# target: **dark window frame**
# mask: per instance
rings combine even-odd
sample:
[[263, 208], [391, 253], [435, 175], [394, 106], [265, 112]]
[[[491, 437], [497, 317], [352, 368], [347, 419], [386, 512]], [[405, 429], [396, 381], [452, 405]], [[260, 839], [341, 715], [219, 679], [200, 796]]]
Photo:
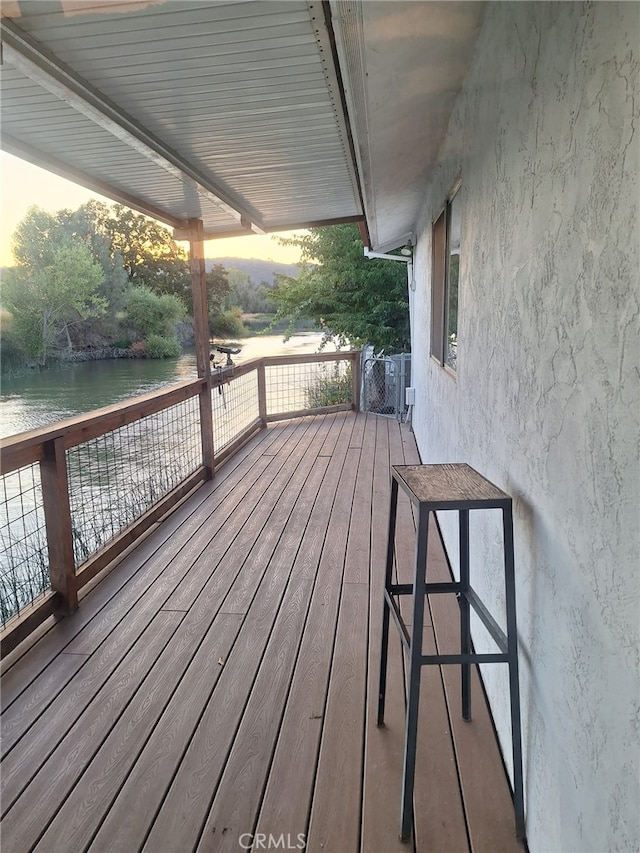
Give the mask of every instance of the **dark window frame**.
[[457, 369], [457, 298], [458, 276], [455, 281], [456, 293], [456, 340], [452, 349], [449, 339], [449, 328], [451, 304], [451, 250], [450, 241], [452, 229], [451, 218], [452, 205], [456, 199], [460, 201], [458, 196], [461, 186], [461, 179], [458, 178], [432, 225], [432, 258], [431, 319], [431, 356], [446, 370], [455, 376]]

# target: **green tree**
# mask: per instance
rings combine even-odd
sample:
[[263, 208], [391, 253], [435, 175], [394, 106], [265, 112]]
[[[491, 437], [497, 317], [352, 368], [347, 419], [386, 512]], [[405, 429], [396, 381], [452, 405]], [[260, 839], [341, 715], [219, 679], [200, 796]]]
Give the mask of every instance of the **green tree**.
[[120, 254], [127, 275], [131, 283], [149, 288], [157, 294], [170, 294], [178, 297], [185, 305], [190, 304], [191, 284], [189, 265], [186, 253], [174, 240], [169, 229], [157, 222], [118, 204], [110, 207], [103, 203], [94, 202], [92, 209], [94, 220], [109, 237], [112, 250]]
[[[84, 243], [76, 243], [66, 240], [56, 242], [56, 230], [33, 251], [38, 258], [38, 265], [34, 270], [27, 255], [21, 255], [23, 264], [9, 270], [6, 275], [3, 287], [3, 303], [13, 316], [13, 328], [27, 354], [38, 359], [40, 364], [46, 364], [47, 358], [61, 336], [65, 336], [68, 350], [73, 347], [68, 328], [88, 318], [102, 316], [107, 310], [107, 302], [97, 294], [105, 274]], [[21, 236], [20, 252], [26, 247], [26, 236], [33, 237], [36, 231], [28, 227]], [[28, 225], [42, 224], [42, 217], [36, 216]]]
[[209, 332], [212, 337], [225, 340], [234, 340], [246, 336], [247, 332], [247, 327], [243, 324], [241, 309], [237, 307], [222, 311], [209, 310], [208, 318]]
[[[119, 321], [135, 310], [136, 299], [144, 303], [149, 316], [139, 313], [134, 324], [148, 336], [154, 334], [167, 339], [164, 344], [156, 342], [151, 348], [157, 353], [175, 351], [178, 346], [172, 326], [184, 313], [184, 306], [191, 303], [190, 275], [185, 253], [173, 240], [168, 229], [120, 205], [112, 207], [97, 201], [92, 201], [75, 211], [61, 210], [54, 214], [32, 207], [15, 231], [13, 245], [17, 266], [6, 278], [4, 304], [12, 310], [11, 327], [14, 338], [25, 352], [43, 360], [62, 334], [66, 334], [67, 347], [71, 348], [71, 327], [75, 342], [86, 343], [90, 331], [96, 331], [112, 340], [122, 336]], [[229, 287], [222, 267], [217, 265], [209, 276], [209, 290], [222, 300]], [[162, 298], [154, 301], [136, 294], [129, 305], [129, 294], [135, 284]], [[58, 271], [69, 276], [67, 290], [63, 286]], [[87, 279], [82, 283], [78, 278], [85, 273]], [[77, 290], [77, 300], [71, 292], [75, 286]]]
[[362, 243], [356, 226], [350, 224], [313, 228], [304, 236], [283, 242], [301, 248], [302, 268], [297, 278], [278, 276], [276, 287], [270, 296], [277, 308], [276, 320], [288, 318], [291, 330], [298, 319], [309, 318], [320, 324], [325, 331], [325, 340], [333, 339], [341, 343], [350, 342], [353, 346], [373, 345], [375, 351], [389, 353], [408, 350], [410, 345], [409, 319], [406, 265], [382, 260], [369, 260], [364, 257]]
[[274, 313], [276, 309], [273, 303], [268, 298], [268, 293], [273, 287], [263, 281], [256, 285], [249, 274], [240, 270], [231, 268], [227, 273], [231, 290], [230, 295], [231, 305], [240, 307], [244, 313]]
[[[83, 313], [74, 319], [73, 325], [75, 341], [84, 343], [89, 331], [98, 331], [107, 338], [117, 334], [117, 317], [123, 306], [126, 292], [130, 286], [119, 253], [112, 248], [109, 236], [101, 226], [99, 213], [107, 206], [98, 202], [90, 202], [75, 211], [63, 210], [53, 214], [32, 206], [13, 234], [13, 250], [17, 265], [16, 271], [21, 281], [34, 277], [55, 264], [55, 252], [63, 245], [84, 245], [88, 250], [93, 260], [102, 270], [102, 279], [96, 294], [106, 305], [106, 311]], [[16, 324], [32, 326], [25, 316], [16, 318]], [[30, 308], [23, 300], [20, 305], [20, 310]], [[33, 332], [27, 340], [34, 342]]]
[[247, 330], [242, 321], [242, 311], [235, 303], [229, 273], [222, 264], [215, 264], [207, 273], [206, 278], [208, 302], [208, 321], [210, 334], [215, 337], [225, 339], [236, 339], [245, 335]]
[[111, 235], [104, 225], [104, 210], [108, 208], [104, 203], [92, 200], [73, 212], [66, 210], [58, 212], [57, 216], [62, 228], [74, 241], [79, 240], [87, 245], [95, 261], [99, 263], [104, 273], [104, 280], [99, 290], [99, 295], [106, 300], [109, 306], [109, 312], [113, 321], [123, 309], [127, 293], [131, 285], [124, 267], [124, 261], [120, 252], [113, 244]]
[[[227, 270], [220, 264], [214, 264], [210, 270], [206, 273], [206, 280], [208, 303], [209, 311], [219, 313], [234, 307], [229, 302], [230, 297], [232, 290]], [[190, 295], [190, 305], [192, 300]]]
[[44, 211], [36, 206], [32, 206], [17, 227], [12, 238], [12, 250], [18, 268], [25, 274], [32, 274], [41, 269], [52, 265], [55, 250], [60, 241], [60, 225], [57, 215]]

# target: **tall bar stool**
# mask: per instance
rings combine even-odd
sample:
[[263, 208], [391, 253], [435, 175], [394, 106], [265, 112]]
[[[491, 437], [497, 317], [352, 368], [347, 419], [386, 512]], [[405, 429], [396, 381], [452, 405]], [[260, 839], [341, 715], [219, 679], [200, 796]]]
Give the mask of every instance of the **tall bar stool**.
[[[410, 837], [415, 767], [420, 678], [423, 665], [460, 664], [462, 679], [462, 718], [471, 720], [471, 664], [508, 662], [509, 672], [516, 836], [524, 839], [525, 831], [515, 593], [512, 505], [510, 497], [466, 464], [392, 466], [391, 496], [383, 610], [382, 640], [377, 724], [383, 726], [384, 718], [390, 615], [394, 618], [409, 659], [409, 685], [406, 717], [400, 826], [400, 839], [406, 841]], [[471, 586], [469, 575], [469, 510], [502, 509], [507, 634], [505, 634]], [[440, 583], [427, 582], [427, 544], [429, 513], [437, 510], [457, 510], [459, 515], [460, 581]], [[434, 593], [453, 593], [458, 595], [460, 607], [461, 649], [459, 654], [422, 655], [422, 648], [425, 596]], [[418, 511], [415, 570], [413, 584], [393, 584], [392, 577], [397, 509], [398, 487], [402, 488]], [[470, 610], [472, 606], [500, 650], [496, 653], [480, 654], [472, 652], [470, 629]], [[409, 632], [402, 618], [396, 596], [412, 595], [412, 622]]]

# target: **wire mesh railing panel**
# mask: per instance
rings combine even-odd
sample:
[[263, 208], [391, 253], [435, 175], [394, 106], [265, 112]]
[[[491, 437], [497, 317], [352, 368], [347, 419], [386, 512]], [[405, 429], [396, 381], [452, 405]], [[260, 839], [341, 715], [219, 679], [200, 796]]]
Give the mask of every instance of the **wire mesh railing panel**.
[[106, 433], [67, 451], [67, 460], [74, 554], [77, 566], [83, 563], [97, 550], [134, 522], [150, 508], [201, 466], [202, 456], [198, 397], [192, 397], [161, 411]]
[[307, 409], [311, 410], [328, 406], [352, 403], [352, 364], [350, 359], [341, 359], [336, 361], [310, 362], [270, 365], [265, 366], [267, 411], [268, 415], [292, 413]]
[[4, 626], [9, 619], [19, 613], [50, 588], [49, 561], [39, 464], [35, 463], [1, 476], [2, 487], [0, 510], [0, 623]]
[[213, 434], [215, 452], [219, 452], [228, 445], [259, 416], [258, 389], [257, 370], [252, 371], [212, 389]]

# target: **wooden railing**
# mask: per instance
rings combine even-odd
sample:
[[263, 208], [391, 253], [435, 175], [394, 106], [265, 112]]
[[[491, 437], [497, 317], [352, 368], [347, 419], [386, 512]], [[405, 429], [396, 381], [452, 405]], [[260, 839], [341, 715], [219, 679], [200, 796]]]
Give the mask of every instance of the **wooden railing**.
[[[0, 638], [3, 657], [50, 616], [73, 612], [78, 607], [79, 593], [97, 574], [109, 566], [147, 530], [186, 497], [259, 430], [272, 421], [359, 407], [359, 351], [307, 355], [266, 357], [214, 372], [212, 376], [191, 380], [72, 419], [0, 440], [0, 476], [4, 481], [4, 511], [0, 531], [11, 536], [11, 525], [20, 520], [8, 508], [12, 488], [7, 489], [7, 478], [20, 479], [21, 472], [30, 469], [34, 506], [29, 511], [42, 518], [41, 528], [47, 544], [37, 552], [51, 585], [32, 602], [18, 603], [19, 613], [8, 616], [3, 604], [3, 627]], [[81, 529], [89, 516], [98, 528], [102, 520], [93, 517], [108, 509], [90, 481], [95, 462], [98, 480], [117, 476], [106, 468], [121, 451], [132, 465], [149, 464], [137, 455], [137, 444], [145, 430], [155, 430], [149, 444], [170, 443], [175, 432], [178, 446], [191, 448], [188, 458], [143, 497], [137, 517], [110, 525], [114, 534], [104, 543], [101, 535], [85, 535]], [[148, 477], [151, 483], [158, 467], [169, 466], [175, 453], [170, 450], [146, 472], [119, 466], [119, 490], [124, 482]], [[12, 484], [24, 514], [24, 502], [19, 485]], [[113, 495], [123, 495], [108, 482], [107, 491], [113, 504]], [[213, 410], [212, 422], [202, 416]]]

